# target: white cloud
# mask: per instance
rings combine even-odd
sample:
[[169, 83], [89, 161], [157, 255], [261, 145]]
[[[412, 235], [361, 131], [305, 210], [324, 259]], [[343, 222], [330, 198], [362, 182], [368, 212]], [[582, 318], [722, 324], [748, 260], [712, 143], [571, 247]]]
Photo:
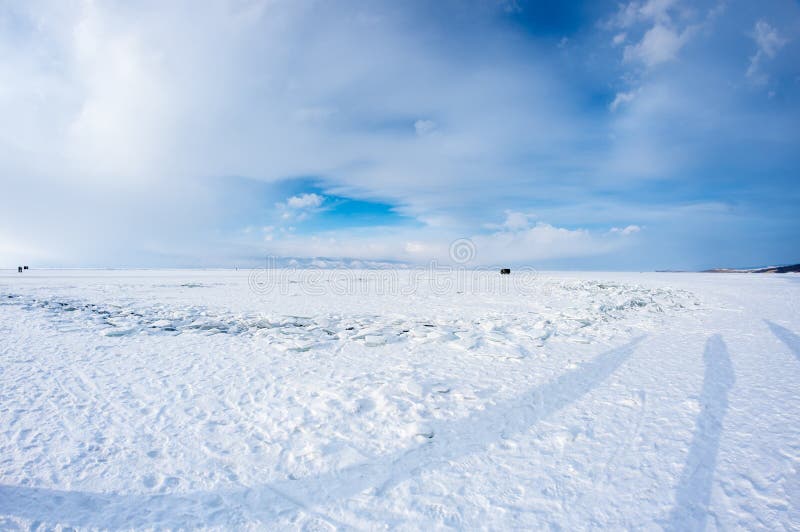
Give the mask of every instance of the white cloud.
[[275, 206], [283, 222], [299, 222], [305, 220], [314, 213], [320, 210], [325, 200], [325, 197], [314, 193], [304, 193], [287, 198], [285, 202], [276, 203]]
[[639, 8], [639, 12], [644, 19], [653, 20], [659, 23], [669, 23], [670, 19], [669, 10], [675, 6], [677, 0], [649, 0]]
[[[468, 235], [475, 247], [476, 253], [467, 266], [481, 266], [505, 263], [520, 263], [535, 264], [539, 262], [606, 255], [630, 244], [625, 237], [640, 230], [640, 226], [630, 225], [624, 228], [614, 228], [604, 233], [580, 229], [568, 229], [541, 222], [533, 223], [530, 215], [508, 210], [503, 224], [484, 224], [497, 229], [493, 232]], [[451, 262], [450, 247], [452, 241], [466, 237], [454, 233], [442, 234], [430, 229], [415, 230], [384, 227], [349, 232], [345, 231], [333, 231], [312, 235], [283, 235], [269, 243], [269, 253], [278, 256], [347, 258], [355, 257], [373, 260], [395, 260], [421, 264], [434, 260], [442, 264]]]
[[765, 85], [768, 81], [768, 75], [762, 72], [762, 65], [765, 60], [774, 58], [777, 52], [789, 41], [781, 36], [777, 30], [764, 20], [757, 20], [753, 31], [752, 36], [757, 46], [757, 52], [751, 56], [746, 75], [755, 85]]
[[680, 33], [675, 30], [660, 24], [656, 24], [645, 33], [641, 41], [634, 45], [626, 46], [624, 50], [624, 61], [631, 61], [637, 60], [642, 62], [649, 68], [675, 59], [679, 50], [685, 45], [692, 31], [687, 29]]
[[610, 231], [610, 233], [617, 233], [621, 235], [626, 236], [640, 232], [643, 229], [637, 225], [629, 225], [623, 228], [613, 227]]
[[485, 228], [492, 230], [511, 231], [515, 231], [528, 228], [532, 226], [537, 215], [530, 213], [526, 213], [509, 210], [505, 210], [505, 218], [503, 222], [499, 224], [495, 223], [490, 223], [484, 224]]
[[[636, 62], [644, 64], [648, 68], [652, 68], [660, 64], [675, 60], [681, 50], [703, 24], [689, 24], [694, 15], [693, 10], [683, 7], [678, 0], [649, 0], [643, 3], [635, 1], [621, 5], [616, 15], [605, 26], [609, 29], [622, 29], [626, 31], [614, 35], [612, 42], [615, 46], [627, 41], [632, 42], [623, 48], [623, 62]], [[640, 32], [642, 36], [639, 40], [630, 37]], [[716, 10], [712, 9], [707, 18]]]
[[627, 92], [620, 92], [616, 94], [614, 99], [609, 106], [609, 109], [613, 112], [617, 110], [619, 106], [633, 101], [636, 96], [637, 91], [631, 91]]
[[324, 200], [324, 197], [314, 193], [306, 193], [290, 197], [286, 202], [287, 206], [292, 209], [313, 209], [321, 206]]
[[[384, 201], [420, 224], [400, 233], [337, 232], [329, 251], [357, 255], [382, 252], [401, 257], [447, 253], [448, 239], [485, 231], [481, 223], [508, 208], [505, 222], [491, 227], [516, 243], [513, 233], [554, 234], [565, 243], [587, 238], [587, 250], [598, 250], [622, 234], [558, 232], [556, 226], [580, 224], [588, 214], [570, 207], [576, 195], [584, 206], [609, 193], [635, 199], [637, 187], [623, 188], [631, 181], [655, 177], [683, 179], [719, 152], [730, 155], [742, 130], [757, 144], [748, 163], [769, 158], [778, 137], [782, 153], [795, 128], [794, 114], [747, 108], [718, 67], [725, 55], [748, 53], [709, 39], [703, 54], [685, 54], [687, 41], [700, 32], [688, 28], [697, 19], [689, 2], [639, 1], [623, 6], [608, 34], [596, 35], [592, 26], [570, 35], [569, 55], [553, 49], [553, 41], [509, 35], [507, 21], [464, 8], [464, 25], [454, 27], [423, 3], [410, 8], [379, 3], [279, 2], [248, 0], [197, 2], [71, 2], [41, 0], [5, 3], [0, 10], [0, 167], [0, 225], [13, 243], [45, 251], [54, 264], [148, 264], [152, 257], [169, 264], [202, 263], [212, 249], [220, 257], [260, 254], [267, 234], [277, 246], [290, 232], [286, 226], [328, 206], [329, 200], [278, 195], [281, 188], [262, 185], [297, 176], [316, 178], [325, 194]], [[616, 54], [629, 54], [621, 87], [608, 107], [625, 113], [596, 113], [579, 66], [593, 62], [592, 86], [619, 87], [617, 60], [610, 62], [594, 46], [615, 36]], [[782, 48], [783, 36], [765, 22], [754, 33], [761, 67]], [[750, 27], [732, 10], [717, 22], [733, 28]], [[278, 229], [244, 235], [234, 228], [267, 224]], [[549, 230], [524, 213], [534, 205], [541, 219], [555, 221]], [[279, 204], [274, 219], [263, 219], [263, 207]], [[620, 225], [620, 207], [602, 223]], [[659, 72], [656, 67], [683, 55], [683, 61]], [[259, 184], [236, 190], [241, 178]]]
[[763, 20], [758, 20], [755, 26], [753, 37], [757, 44], [760, 52], [770, 58], [774, 57], [778, 50], [786, 44], [787, 40], [780, 36], [777, 30]]
[[626, 4], [620, 4], [619, 8], [616, 14], [607, 24], [608, 27], [624, 28], [630, 28], [641, 22], [651, 22], [667, 24], [672, 20], [668, 12], [677, 4], [677, 0], [649, 0], [643, 3], [636, 1], [632, 1]]
[[531, 225], [531, 219], [534, 215], [518, 212], [507, 211], [506, 215], [506, 219], [503, 225], [507, 230], [517, 230], [527, 228]]
[[[111, 231], [133, 255], [156, 241], [160, 251], [180, 247], [149, 231], [151, 223], [175, 220], [168, 225], [182, 229], [181, 245], [205, 252], [208, 230], [219, 236], [230, 223], [260, 210], [233, 209], [235, 202], [254, 203], [247, 193], [231, 198], [228, 175], [271, 183], [295, 176], [315, 176], [328, 186], [342, 188], [348, 197], [382, 198], [417, 219], [440, 225], [464, 225], [463, 210], [489, 204], [506, 193], [488, 181], [498, 162], [517, 158], [532, 146], [552, 154], [565, 151], [579, 129], [579, 113], [551, 94], [564, 94], [567, 83], [559, 79], [545, 56], [520, 52], [506, 40], [505, 28], [488, 20], [481, 23], [482, 39], [491, 45], [483, 55], [457, 58], [448, 46], [430, 48], [413, 22], [418, 10], [397, 8], [389, 17], [385, 6], [300, 2], [218, 1], [196, 4], [77, 2], [42, 1], [4, 4], [0, 11], [0, 117], [0, 172], [4, 177], [0, 225], [58, 256], [68, 251]], [[312, 197], [303, 199], [267, 198], [291, 222], [325, 205]], [[41, 206], [40, 223], [23, 223], [34, 197]], [[80, 230], [52, 222], [82, 212]], [[450, 26], [432, 24], [429, 30], [450, 37]], [[415, 129], [401, 132], [396, 127], [410, 118]], [[263, 224], [256, 214], [239, 226]], [[397, 77], [396, 64], [402, 64], [408, 75]], [[524, 176], [525, 169], [511, 168], [507, 172]], [[106, 251], [105, 260], [116, 260], [116, 253]], [[441, 124], [447, 124], [447, 135], [440, 135]], [[196, 222], [202, 208], [204, 224]]]
[[571, 230], [540, 222], [533, 226], [519, 230], [502, 231], [489, 235], [477, 235], [472, 238], [481, 262], [485, 264], [514, 263], [525, 263], [534, 264], [538, 261], [544, 261], [601, 255], [611, 252], [622, 244], [619, 240], [596, 235], [584, 229]]
[[640, 18], [640, 4], [636, 1], [625, 4], [620, 4], [618, 11], [616, 14], [608, 24], [609, 27], [627, 28], [633, 26]]
[[414, 124], [415, 131], [418, 136], [425, 136], [433, 132], [437, 129], [437, 123], [431, 120], [417, 120]]

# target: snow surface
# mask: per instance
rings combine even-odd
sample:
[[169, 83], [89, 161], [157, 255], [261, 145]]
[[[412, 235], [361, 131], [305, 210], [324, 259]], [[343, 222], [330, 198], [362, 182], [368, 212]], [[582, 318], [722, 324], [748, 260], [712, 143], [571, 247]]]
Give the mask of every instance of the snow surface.
[[434, 279], [419, 272], [318, 272], [313, 282], [296, 271], [265, 286], [250, 271], [37, 271], [0, 273], [0, 527], [274, 529], [593, 529], [799, 529], [800, 521], [800, 277], [789, 275], [721, 274], [549, 273], [475, 274], [468, 283], [456, 273]]

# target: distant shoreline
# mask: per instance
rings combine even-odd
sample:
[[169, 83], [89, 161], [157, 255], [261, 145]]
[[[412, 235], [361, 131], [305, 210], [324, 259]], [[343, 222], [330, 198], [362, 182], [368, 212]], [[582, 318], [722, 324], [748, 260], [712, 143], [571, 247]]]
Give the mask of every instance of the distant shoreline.
[[761, 268], [749, 269], [719, 268], [705, 270], [701, 273], [781, 273], [800, 272], [800, 264], [793, 264], [795, 265], [779, 266], [770, 266]]

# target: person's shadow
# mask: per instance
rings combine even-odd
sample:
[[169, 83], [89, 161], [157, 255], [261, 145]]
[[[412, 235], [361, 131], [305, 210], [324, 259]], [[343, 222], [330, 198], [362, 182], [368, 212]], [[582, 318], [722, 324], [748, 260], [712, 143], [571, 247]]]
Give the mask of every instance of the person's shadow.
[[182, 494], [110, 494], [81, 491], [63, 491], [37, 487], [0, 485], [0, 515], [13, 516], [41, 523], [108, 529], [180, 526], [186, 528], [205, 526], [236, 527], [254, 521], [266, 522], [295, 507], [341, 527], [336, 521], [318, 511], [320, 507], [372, 489], [371, 496], [379, 497], [391, 487], [424, 471], [430, 471], [471, 453], [483, 452], [495, 440], [526, 432], [542, 420], [575, 402], [599, 385], [630, 357], [642, 336], [620, 347], [603, 353], [574, 369], [512, 400], [492, 405], [463, 419], [441, 422], [433, 427], [433, 433], [428, 442], [374, 462], [357, 465], [315, 477], [278, 481], [252, 488]]
[[668, 530], [685, 531], [704, 530], [707, 518], [712, 486], [722, 429], [722, 423], [728, 408], [728, 394], [735, 382], [734, 370], [725, 343], [720, 335], [714, 335], [708, 339], [703, 357], [705, 368], [701, 394], [699, 399], [701, 410], [696, 420], [694, 434], [676, 492], [676, 501], [665, 527]]
[[800, 361], [800, 337], [786, 328], [768, 320], [764, 320], [774, 335], [786, 345], [793, 353]]

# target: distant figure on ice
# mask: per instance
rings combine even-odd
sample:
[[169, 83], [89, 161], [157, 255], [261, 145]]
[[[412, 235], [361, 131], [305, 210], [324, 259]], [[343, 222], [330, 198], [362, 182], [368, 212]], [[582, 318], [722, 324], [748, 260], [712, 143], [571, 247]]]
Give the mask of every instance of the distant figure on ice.
[[22, 273], [23, 269], [23, 267], [22, 266], [18, 266], [18, 273]]
[[24, 267], [23, 265], [23, 270], [28, 270], [29, 268], [26, 264]]
[[508, 268], [502, 268], [500, 271], [501, 274], [506, 275], [510, 274], [511, 272], [512, 271]]

